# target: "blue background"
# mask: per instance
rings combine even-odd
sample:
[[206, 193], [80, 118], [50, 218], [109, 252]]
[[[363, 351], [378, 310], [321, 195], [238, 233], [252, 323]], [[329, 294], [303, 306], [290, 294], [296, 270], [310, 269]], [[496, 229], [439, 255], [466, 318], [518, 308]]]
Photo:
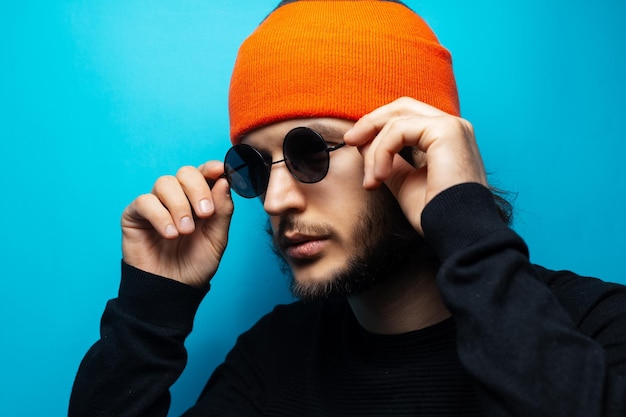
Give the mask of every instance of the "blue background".
[[[10, 416], [64, 416], [73, 378], [82, 356], [98, 336], [99, 318], [107, 299], [116, 296], [120, 258], [119, 216], [124, 207], [138, 194], [149, 191], [158, 175], [174, 173], [179, 166], [222, 157], [228, 146], [227, 93], [229, 77], [238, 45], [276, 4], [276, 0], [250, 1], [25, 0], [4, 5], [0, 20], [0, 141], [2, 299], [0, 303], [2, 368], [0, 414]], [[626, 284], [621, 268], [626, 248], [626, 224], [623, 213], [626, 178], [623, 171], [626, 79], [625, 1], [530, 0], [501, 2], [440, 0], [406, 2], [427, 19], [453, 55], [464, 116], [473, 123], [493, 184], [518, 193], [516, 227], [531, 247], [532, 260], [551, 268], [566, 268]], [[211, 291], [198, 313], [195, 330], [187, 344], [190, 355], [188, 368], [173, 389], [172, 415], [177, 415], [194, 401], [212, 369], [223, 358], [236, 336], [276, 303], [290, 301], [285, 278], [280, 277], [263, 233], [264, 218], [259, 202], [237, 199], [230, 246]]]

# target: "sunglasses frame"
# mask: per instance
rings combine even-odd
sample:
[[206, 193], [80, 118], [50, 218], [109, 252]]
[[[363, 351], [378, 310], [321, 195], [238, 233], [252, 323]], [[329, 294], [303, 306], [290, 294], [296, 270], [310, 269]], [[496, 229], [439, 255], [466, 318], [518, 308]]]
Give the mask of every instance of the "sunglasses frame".
[[[228, 150], [224, 159], [224, 173], [222, 177], [226, 178], [232, 190], [244, 198], [254, 198], [266, 192], [272, 166], [279, 163], [284, 162], [292, 176], [298, 181], [302, 183], [309, 184], [316, 183], [324, 179], [328, 172], [330, 165], [330, 160], [329, 153], [345, 146], [345, 142], [341, 142], [336, 145], [329, 146], [322, 135], [313, 129], [301, 126], [290, 130], [285, 136], [283, 140], [283, 159], [268, 162], [258, 149], [246, 144], [239, 144], [235, 145]], [[325, 167], [318, 177], [313, 180], [304, 179], [298, 176], [301, 173], [294, 169], [292, 165], [293, 161], [285, 156], [285, 145], [291, 136], [305, 134], [322, 143], [326, 147], [322, 150], [327, 154]], [[237, 149], [246, 149], [247, 153], [251, 152], [262, 161], [265, 168], [262, 185], [255, 188], [253, 193], [244, 193], [237, 190], [237, 187], [233, 186], [233, 181], [230, 177], [229, 172], [237, 171], [242, 168], [251, 165], [247, 163], [228, 169], [227, 162], [229, 153]], [[249, 185], [250, 181], [246, 179]]]

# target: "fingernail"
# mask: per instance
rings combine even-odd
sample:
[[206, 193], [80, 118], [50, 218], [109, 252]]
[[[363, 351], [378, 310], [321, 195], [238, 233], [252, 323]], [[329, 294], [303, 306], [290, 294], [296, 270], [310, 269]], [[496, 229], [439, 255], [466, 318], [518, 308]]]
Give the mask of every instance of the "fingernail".
[[175, 226], [171, 224], [166, 227], [165, 232], [166, 236], [168, 236], [172, 237], [177, 235], [177, 230]]
[[211, 201], [207, 199], [204, 199], [200, 201], [200, 210], [204, 213], [210, 213], [213, 209], [213, 205]]
[[181, 228], [187, 230], [191, 230], [193, 227], [193, 222], [191, 218], [187, 216], [186, 216], [182, 218], [180, 222]]

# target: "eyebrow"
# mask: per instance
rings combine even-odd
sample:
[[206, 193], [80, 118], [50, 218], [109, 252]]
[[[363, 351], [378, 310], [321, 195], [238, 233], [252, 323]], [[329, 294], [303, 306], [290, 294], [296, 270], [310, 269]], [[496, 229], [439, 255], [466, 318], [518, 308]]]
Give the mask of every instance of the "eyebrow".
[[305, 126], [316, 131], [325, 139], [338, 139], [343, 142], [343, 134], [345, 133], [344, 129], [339, 128], [325, 124], [317, 122], [313, 122], [309, 123], [302, 124]]

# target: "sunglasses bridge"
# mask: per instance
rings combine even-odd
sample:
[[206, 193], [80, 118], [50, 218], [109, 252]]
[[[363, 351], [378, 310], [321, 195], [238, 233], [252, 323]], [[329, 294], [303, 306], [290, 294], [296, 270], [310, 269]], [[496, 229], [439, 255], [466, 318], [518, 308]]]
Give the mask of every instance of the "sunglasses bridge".
[[[271, 171], [271, 167], [276, 164], [283, 162], [285, 162], [290, 173], [300, 182], [305, 182], [300, 179], [296, 176], [292, 170], [292, 165], [288, 164], [288, 161], [293, 164], [294, 160], [284, 157], [283, 153], [283, 159], [277, 161], [273, 161], [269, 162], [265, 161], [265, 164], [269, 171]], [[328, 146], [322, 151], [329, 153], [338, 149], [346, 145], [343, 141], [338, 144], [333, 146]]]

